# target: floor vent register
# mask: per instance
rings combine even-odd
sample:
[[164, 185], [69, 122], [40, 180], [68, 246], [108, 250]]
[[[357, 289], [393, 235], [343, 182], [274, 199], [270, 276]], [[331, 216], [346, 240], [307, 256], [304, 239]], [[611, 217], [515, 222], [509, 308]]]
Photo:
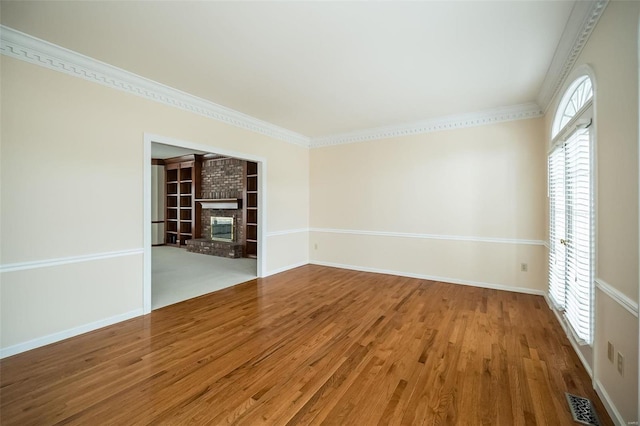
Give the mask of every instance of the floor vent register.
[[574, 420], [575, 421], [582, 424], [600, 426], [600, 423], [596, 411], [590, 399], [566, 393], [568, 404]]

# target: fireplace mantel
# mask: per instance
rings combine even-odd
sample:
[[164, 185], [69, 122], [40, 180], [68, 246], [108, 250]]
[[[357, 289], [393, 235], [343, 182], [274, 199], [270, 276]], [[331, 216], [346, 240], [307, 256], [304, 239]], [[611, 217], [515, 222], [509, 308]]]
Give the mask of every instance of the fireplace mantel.
[[242, 208], [242, 198], [226, 198], [224, 199], [196, 199], [195, 201], [200, 204], [203, 209], [230, 209], [234, 210]]

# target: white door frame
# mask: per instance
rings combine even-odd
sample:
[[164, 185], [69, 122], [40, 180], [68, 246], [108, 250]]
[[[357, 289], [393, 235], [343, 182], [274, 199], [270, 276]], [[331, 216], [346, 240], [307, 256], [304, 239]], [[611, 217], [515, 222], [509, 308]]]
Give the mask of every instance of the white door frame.
[[143, 218], [144, 222], [143, 229], [143, 242], [144, 246], [143, 263], [143, 314], [148, 314], [152, 311], [151, 300], [152, 285], [151, 262], [152, 253], [151, 248], [152, 240], [151, 221], [151, 146], [153, 142], [165, 144], [198, 151], [211, 152], [258, 163], [258, 183], [259, 187], [258, 196], [258, 234], [257, 257], [257, 277], [264, 277], [266, 270], [267, 251], [266, 246], [266, 207], [267, 188], [266, 183], [267, 163], [265, 158], [250, 154], [230, 150], [210, 145], [180, 140], [163, 136], [145, 133], [144, 137], [143, 172], [143, 182], [144, 186], [143, 195]]

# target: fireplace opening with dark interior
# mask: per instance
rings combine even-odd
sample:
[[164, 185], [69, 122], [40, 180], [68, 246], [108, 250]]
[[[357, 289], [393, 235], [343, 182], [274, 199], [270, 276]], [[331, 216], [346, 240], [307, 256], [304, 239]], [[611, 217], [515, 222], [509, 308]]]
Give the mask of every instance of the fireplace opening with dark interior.
[[211, 217], [211, 240], [219, 241], [234, 242], [234, 217]]

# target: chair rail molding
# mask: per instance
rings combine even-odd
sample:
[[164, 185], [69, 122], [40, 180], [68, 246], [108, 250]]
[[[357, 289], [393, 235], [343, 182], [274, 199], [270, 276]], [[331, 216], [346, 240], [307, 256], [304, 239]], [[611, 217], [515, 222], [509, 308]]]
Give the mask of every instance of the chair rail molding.
[[596, 287], [606, 294], [637, 318], [639, 315], [639, 308], [638, 303], [634, 301], [630, 298], [611, 285], [600, 278], [596, 278], [595, 281]]
[[49, 267], [76, 263], [107, 259], [111, 258], [135, 255], [143, 254], [144, 252], [143, 248], [132, 249], [107, 252], [58, 258], [14, 263], [0, 265], [0, 272], [3, 273]]
[[356, 230], [344, 229], [316, 228], [310, 228], [311, 232], [359, 235], [391, 237], [406, 238], [429, 239], [441, 240], [460, 241], [513, 244], [530, 245], [544, 246], [545, 242], [541, 240], [506, 238], [470, 236], [454, 235], [426, 234], [381, 231]]

